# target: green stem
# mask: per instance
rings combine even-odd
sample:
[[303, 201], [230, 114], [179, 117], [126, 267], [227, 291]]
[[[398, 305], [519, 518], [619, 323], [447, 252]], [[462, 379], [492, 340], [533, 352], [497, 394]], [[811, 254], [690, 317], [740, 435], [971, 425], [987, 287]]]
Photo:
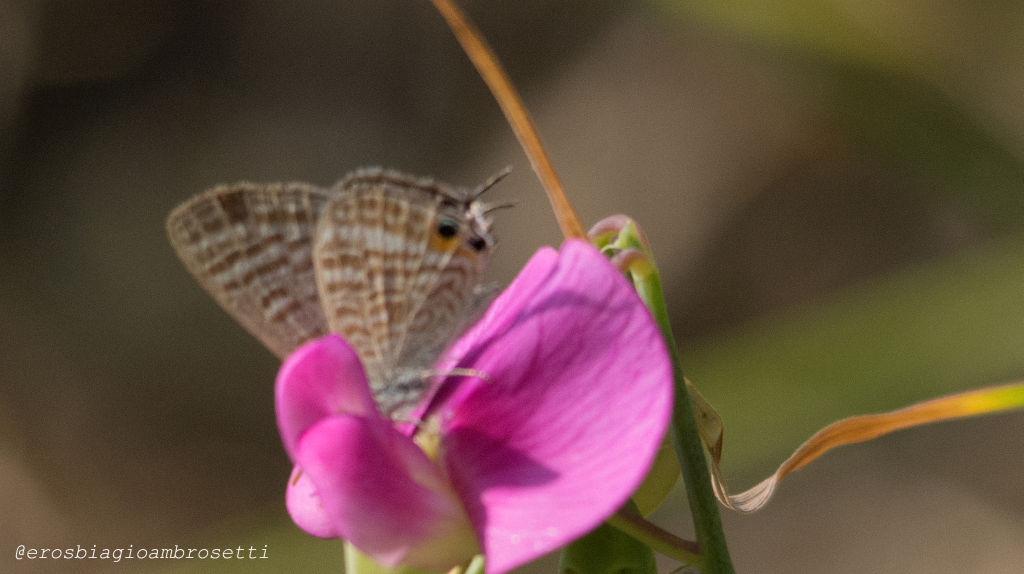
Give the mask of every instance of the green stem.
[[652, 550], [681, 562], [685, 566], [691, 566], [703, 570], [704, 559], [695, 543], [680, 538], [654, 524], [647, 521], [634, 511], [621, 510], [607, 519], [606, 524], [619, 530], [645, 545]]
[[675, 384], [675, 399], [672, 423], [670, 430], [672, 439], [680, 464], [695, 528], [696, 539], [704, 558], [703, 574], [731, 574], [735, 572], [727, 546], [717, 502], [712, 489], [712, 484], [703, 445], [698, 432], [689, 395], [685, 387], [684, 376], [678, 351], [669, 321], [657, 271], [653, 266], [647, 272], [635, 277], [636, 290], [651, 312], [662, 332], [672, 360]]

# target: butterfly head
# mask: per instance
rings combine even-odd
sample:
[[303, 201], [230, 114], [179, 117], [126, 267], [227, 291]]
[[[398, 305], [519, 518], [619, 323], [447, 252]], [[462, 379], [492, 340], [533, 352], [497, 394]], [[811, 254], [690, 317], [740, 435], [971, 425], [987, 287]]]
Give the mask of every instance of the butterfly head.
[[432, 240], [440, 246], [452, 241], [458, 241], [457, 251], [463, 255], [475, 259], [488, 257], [495, 243], [491, 232], [492, 220], [490, 213], [509, 204], [489, 204], [482, 201], [480, 196], [511, 172], [511, 168], [507, 167], [476, 188], [470, 190], [446, 191], [433, 233]]
[[435, 221], [431, 237], [431, 247], [437, 251], [446, 251], [454, 244], [456, 253], [474, 260], [488, 257], [494, 246], [494, 239], [490, 232], [492, 221], [483, 204], [477, 200], [459, 201], [446, 199], [442, 204]]

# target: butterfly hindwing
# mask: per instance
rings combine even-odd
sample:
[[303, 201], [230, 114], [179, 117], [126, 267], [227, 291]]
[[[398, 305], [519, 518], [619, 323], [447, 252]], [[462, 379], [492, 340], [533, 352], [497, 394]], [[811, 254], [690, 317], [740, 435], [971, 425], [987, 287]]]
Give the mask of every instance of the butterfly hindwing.
[[341, 334], [357, 349], [367, 369], [375, 395], [386, 412], [418, 397], [426, 385], [422, 376], [454, 334], [480, 275], [486, 255], [467, 247], [466, 240], [473, 232], [466, 218], [467, 195], [427, 179], [415, 179], [392, 172], [359, 172], [339, 184], [343, 188], [327, 205], [317, 227], [314, 258], [321, 299], [330, 329]]

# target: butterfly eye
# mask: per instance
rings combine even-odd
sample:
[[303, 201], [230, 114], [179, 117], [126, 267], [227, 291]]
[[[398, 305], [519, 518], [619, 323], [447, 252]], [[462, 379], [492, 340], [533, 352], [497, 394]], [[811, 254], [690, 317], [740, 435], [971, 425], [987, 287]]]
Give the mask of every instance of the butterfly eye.
[[451, 220], [446, 219], [439, 222], [437, 229], [437, 233], [445, 239], [454, 237], [458, 234], [459, 228], [456, 222]]
[[487, 245], [486, 241], [480, 237], [472, 237], [468, 242], [470, 247], [476, 251], [483, 251]]

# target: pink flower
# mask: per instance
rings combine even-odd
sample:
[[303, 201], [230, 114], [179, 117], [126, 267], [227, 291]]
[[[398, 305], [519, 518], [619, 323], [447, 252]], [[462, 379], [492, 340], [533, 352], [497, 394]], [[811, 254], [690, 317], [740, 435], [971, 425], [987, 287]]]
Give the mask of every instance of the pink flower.
[[415, 429], [385, 419], [374, 404], [363, 369], [350, 345], [333, 335], [308, 343], [287, 359], [278, 376], [276, 393], [278, 420], [285, 447], [297, 466], [288, 487], [287, 504], [295, 522], [313, 535], [343, 538], [382, 564], [444, 571], [483, 551], [487, 574], [503, 573], [563, 546], [598, 526], [627, 500], [646, 475], [666, 429], [672, 409], [672, 369], [659, 330], [625, 279], [588, 243], [569, 240], [559, 253], [549, 247], [539, 251], [480, 321], [451, 347], [437, 371], [461, 373], [446, 378], [419, 412], [425, 422]]

